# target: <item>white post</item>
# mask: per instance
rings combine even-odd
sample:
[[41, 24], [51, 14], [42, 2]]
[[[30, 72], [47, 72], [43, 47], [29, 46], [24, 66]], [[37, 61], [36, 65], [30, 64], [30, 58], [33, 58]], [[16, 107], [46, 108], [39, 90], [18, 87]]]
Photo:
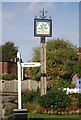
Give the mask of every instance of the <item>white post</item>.
[[18, 109], [21, 109], [21, 56], [19, 52], [17, 54], [17, 60], [18, 72]]
[[22, 80], [24, 79], [23, 76], [23, 72], [24, 74], [23, 70], [23, 66], [22, 68]]

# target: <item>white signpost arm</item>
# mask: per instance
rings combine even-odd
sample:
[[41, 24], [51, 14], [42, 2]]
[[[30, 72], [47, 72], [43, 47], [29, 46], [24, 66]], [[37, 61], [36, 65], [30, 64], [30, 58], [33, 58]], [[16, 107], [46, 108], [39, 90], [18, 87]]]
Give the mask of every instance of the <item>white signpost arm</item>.
[[25, 63], [21, 63], [21, 66], [24, 67], [39, 67], [41, 64], [38, 62], [27, 62]]
[[21, 109], [21, 56], [19, 52], [17, 54], [17, 60], [18, 72], [18, 109]]

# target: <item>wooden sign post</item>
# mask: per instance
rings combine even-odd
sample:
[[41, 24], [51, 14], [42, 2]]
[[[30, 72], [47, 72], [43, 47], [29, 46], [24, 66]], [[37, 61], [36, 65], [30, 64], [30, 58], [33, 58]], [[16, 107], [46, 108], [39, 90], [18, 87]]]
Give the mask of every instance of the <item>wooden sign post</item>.
[[34, 20], [34, 36], [41, 37], [40, 44], [40, 55], [41, 69], [41, 88], [40, 92], [41, 90], [41, 95], [43, 95], [47, 93], [47, 89], [46, 74], [46, 48], [45, 37], [51, 37], [52, 35], [52, 20], [51, 19], [47, 19], [47, 16], [45, 15], [46, 11], [44, 11], [44, 7], [40, 12], [41, 13], [40, 18], [37, 18], [37, 16]]

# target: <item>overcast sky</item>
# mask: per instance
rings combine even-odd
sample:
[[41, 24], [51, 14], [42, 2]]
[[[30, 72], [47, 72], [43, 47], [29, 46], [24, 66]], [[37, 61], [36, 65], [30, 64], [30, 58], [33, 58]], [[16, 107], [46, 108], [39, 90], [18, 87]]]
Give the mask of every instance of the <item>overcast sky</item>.
[[[52, 35], [52, 37], [48, 38], [46, 38], [46, 42], [49, 39], [57, 38], [61, 38], [62, 39], [71, 41], [73, 44], [79, 46], [79, 2], [3, 2], [2, 5], [2, 11], [0, 9], [0, 13], [2, 12], [2, 43], [0, 40], [0, 44], [5, 42], [10, 41], [14, 42], [16, 46], [18, 46], [20, 52], [23, 60], [25, 62], [32, 59], [33, 52], [33, 48], [40, 46], [40, 38], [38, 37], [34, 37], [34, 18], [37, 14], [38, 18], [40, 14], [39, 12], [43, 7], [47, 11], [47, 15], [48, 17], [51, 16], [53, 25], [52, 26], [53, 30]], [[3, 0], [5, 1], [7, 0]]]

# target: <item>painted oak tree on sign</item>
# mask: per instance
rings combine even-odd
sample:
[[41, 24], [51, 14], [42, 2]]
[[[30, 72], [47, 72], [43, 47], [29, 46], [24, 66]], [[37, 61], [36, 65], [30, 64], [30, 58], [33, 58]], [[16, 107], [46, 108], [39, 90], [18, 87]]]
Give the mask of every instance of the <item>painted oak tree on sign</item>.
[[42, 23], [42, 25], [40, 25], [40, 28], [37, 28], [43, 30], [48, 29], [47, 24]]

